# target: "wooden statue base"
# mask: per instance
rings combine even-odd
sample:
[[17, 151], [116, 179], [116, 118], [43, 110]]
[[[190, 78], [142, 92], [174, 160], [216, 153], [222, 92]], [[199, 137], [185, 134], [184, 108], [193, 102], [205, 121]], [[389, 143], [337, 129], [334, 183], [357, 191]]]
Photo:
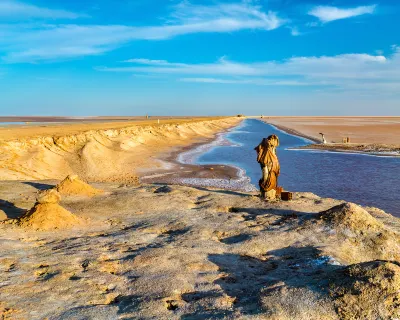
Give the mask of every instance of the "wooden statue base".
[[293, 194], [292, 192], [284, 191], [283, 187], [278, 187], [269, 191], [265, 191], [261, 189], [261, 198], [269, 201], [276, 200], [289, 201], [293, 199]]

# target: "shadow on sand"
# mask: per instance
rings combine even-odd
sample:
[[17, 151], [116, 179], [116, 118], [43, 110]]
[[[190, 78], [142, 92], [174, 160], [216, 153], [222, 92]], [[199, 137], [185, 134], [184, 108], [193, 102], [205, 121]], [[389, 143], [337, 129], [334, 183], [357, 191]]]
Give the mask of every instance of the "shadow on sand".
[[4, 211], [8, 219], [15, 219], [21, 217], [27, 210], [20, 208], [16, 207], [13, 203], [6, 200], [1, 200], [0, 198], [0, 210]]
[[[219, 267], [219, 271], [224, 274], [214, 282], [222, 289], [224, 293], [219, 293], [220, 298], [224, 294], [235, 299], [231, 310], [213, 309], [184, 315], [181, 319], [206, 319], [211, 318], [216, 319], [239, 314], [243, 316], [256, 316], [260, 314], [268, 315], [271, 311], [262, 304], [261, 299], [270, 295], [276, 295], [281, 288], [301, 288], [309, 290], [319, 297], [326, 297], [328, 293], [329, 279], [336, 270], [344, 267], [330, 264], [329, 260], [319, 249], [312, 246], [300, 247], [289, 247], [267, 252], [265, 256], [265, 260], [247, 256], [227, 253], [223, 254], [209, 254], [208, 259]], [[215, 291], [197, 293], [198, 300], [217, 297]], [[197, 302], [191, 298], [192, 302]]]
[[33, 182], [24, 182], [22, 183], [33, 187], [41, 191], [43, 190], [47, 190], [52, 188], [55, 186], [53, 185], [48, 184]]
[[[243, 192], [230, 190], [220, 189], [213, 189], [191, 185], [189, 184], [190, 185], [185, 184], [184, 186], [192, 188], [197, 190], [202, 191], [213, 193], [223, 194], [230, 195], [234, 195], [238, 196], [247, 197], [254, 196], [254, 194], [250, 193]], [[175, 184], [156, 182], [151, 183], [153, 184], [161, 187], [165, 186], [169, 186], [172, 187], [180, 184]]]

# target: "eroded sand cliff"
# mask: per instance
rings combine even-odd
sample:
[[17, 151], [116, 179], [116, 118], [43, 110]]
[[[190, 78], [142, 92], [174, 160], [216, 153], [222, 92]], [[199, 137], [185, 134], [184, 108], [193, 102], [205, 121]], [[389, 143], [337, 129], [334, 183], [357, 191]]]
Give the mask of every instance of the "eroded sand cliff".
[[[134, 182], [137, 178], [137, 169], [153, 168], [162, 167], [163, 163], [154, 158], [162, 152], [212, 138], [216, 133], [233, 126], [241, 120], [235, 118], [220, 119], [182, 120], [165, 124], [139, 125], [138, 124], [125, 127], [115, 124], [118, 128], [101, 129], [65, 134], [67, 126], [60, 127], [48, 132], [50, 135], [12, 139], [13, 133], [8, 133], [9, 140], [1, 140], [0, 145], [0, 180], [22, 180], [61, 179], [70, 174], [77, 174], [86, 180], [95, 181], [121, 181]], [[15, 136], [19, 136], [17, 128], [14, 128]], [[30, 128], [32, 135], [35, 129]], [[54, 130], [59, 130], [58, 134]]]

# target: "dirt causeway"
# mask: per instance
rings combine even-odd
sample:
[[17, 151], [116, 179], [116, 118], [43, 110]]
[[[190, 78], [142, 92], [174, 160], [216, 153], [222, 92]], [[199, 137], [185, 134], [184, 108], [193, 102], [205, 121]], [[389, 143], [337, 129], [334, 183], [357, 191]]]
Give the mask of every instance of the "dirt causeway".
[[283, 126], [289, 128], [320, 141], [321, 136], [318, 133], [324, 133], [328, 143], [341, 143], [343, 138], [349, 137], [351, 143], [378, 144], [389, 144], [400, 145], [400, 117], [269, 117], [265, 120], [269, 123]]

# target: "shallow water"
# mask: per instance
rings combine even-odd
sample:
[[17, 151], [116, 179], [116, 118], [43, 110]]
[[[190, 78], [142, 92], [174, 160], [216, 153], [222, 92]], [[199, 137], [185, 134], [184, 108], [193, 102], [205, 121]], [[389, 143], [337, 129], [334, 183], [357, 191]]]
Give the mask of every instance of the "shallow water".
[[323, 197], [328, 197], [357, 203], [366, 206], [372, 206], [380, 208], [387, 212], [400, 217], [400, 158], [371, 156], [360, 154], [336, 153], [328, 152], [287, 150], [287, 148], [296, 147], [308, 144], [306, 140], [283, 132], [270, 125], [255, 119], [247, 119], [239, 126], [227, 133], [224, 137], [232, 141], [232, 145], [215, 146], [197, 158], [196, 163], [203, 164], [231, 164], [244, 169], [254, 185], [258, 187], [258, 181], [261, 175], [260, 167], [256, 160], [256, 153], [254, 148], [263, 138], [275, 133], [280, 139], [280, 145], [277, 150], [281, 166], [281, 175], [278, 183], [286, 190], [302, 192], [311, 192]]
[[43, 125], [47, 125], [60, 124], [65, 122], [0, 122], [0, 127], [15, 126], [34, 126]]
[[[22, 126], [37, 126], [50, 125], [71, 124], [89, 123], [100, 122], [104, 122], [105, 120], [101, 119], [60, 119], [56, 121], [38, 121], [16, 122], [6, 122], [0, 121], [0, 127], [17, 126], [15, 125]], [[126, 120], [109, 119], [111, 120], [106, 120], [107, 122], [121, 122]]]
[[22, 125], [26, 125], [26, 122], [0, 122], [0, 127], [3, 126]]

